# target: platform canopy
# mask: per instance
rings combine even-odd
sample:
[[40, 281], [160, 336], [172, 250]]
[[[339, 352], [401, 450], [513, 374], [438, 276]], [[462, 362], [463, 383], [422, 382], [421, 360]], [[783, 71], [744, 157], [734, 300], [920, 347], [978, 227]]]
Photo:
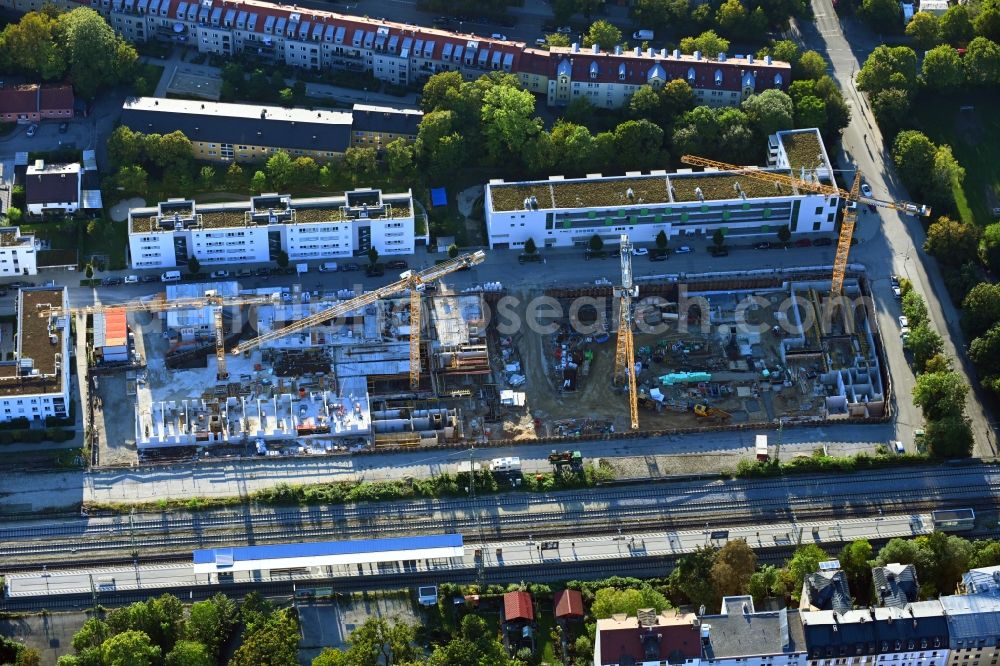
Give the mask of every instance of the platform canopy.
[[248, 571], [292, 569], [328, 566], [464, 557], [463, 537], [459, 534], [438, 535], [332, 542], [320, 542], [196, 550], [193, 554], [194, 574]]

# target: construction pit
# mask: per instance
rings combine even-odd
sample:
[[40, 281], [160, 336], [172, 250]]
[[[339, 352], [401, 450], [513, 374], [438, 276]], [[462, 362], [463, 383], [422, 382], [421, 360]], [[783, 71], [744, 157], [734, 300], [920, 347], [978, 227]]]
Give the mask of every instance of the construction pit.
[[[784, 281], [777, 279], [688, 281], [682, 288], [675, 283], [643, 284], [633, 304], [640, 431], [692, 430], [746, 424], [788, 424], [823, 420], [876, 419], [885, 415], [885, 380], [866, 306], [856, 279], [845, 284], [845, 296], [852, 303], [830, 311], [829, 280]], [[494, 365], [503, 367], [506, 386], [523, 395], [513, 407], [505, 407], [498, 428], [502, 437], [517, 440], [563, 436], [593, 436], [631, 430], [627, 385], [615, 385], [618, 303], [610, 287], [515, 293], [519, 321], [527, 321], [532, 304], [542, 296], [556, 303], [549, 331], [526, 325], [513, 332], [497, 330], [492, 338], [499, 354]]]
[[[226, 348], [224, 374], [216, 357], [215, 312], [212, 307], [129, 313], [129, 338], [135, 341], [134, 361], [99, 371], [103, 376], [121, 370], [135, 411], [130, 437], [142, 461], [230, 455], [318, 455], [384, 448], [449, 446], [623, 433], [631, 430], [627, 386], [615, 384], [618, 302], [609, 286], [507, 293], [498, 282], [454, 292], [444, 286], [421, 295], [419, 383], [411, 386], [411, 295], [381, 299], [340, 316], [232, 353], [233, 347], [357, 297], [352, 291], [306, 292], [299, 287], [244, 290], [236, 283], [168, 285], [165, 299], [192, 298], [209, 290], [240, 298], [273, 295], [269, 303], [220, 309]], [[847, 303], [829, 315], [828, 279], [790, 280], [775, 277], [643, 283], [633, 304], [640, 431], [662, 432], [884, 417], [887, 383], [869, 316], [870, 306], [856, 278], [845, 281]], [[541, 297], [549, 317], [540, 325], [531, 324]]]

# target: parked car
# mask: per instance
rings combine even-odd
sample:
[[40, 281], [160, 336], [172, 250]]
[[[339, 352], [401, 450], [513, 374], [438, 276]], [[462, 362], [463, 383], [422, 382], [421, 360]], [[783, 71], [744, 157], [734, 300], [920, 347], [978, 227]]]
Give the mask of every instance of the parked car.
[[507, 41], [507, 36], [501, 33], [491, 33], [491, 38], [496, 40], [503, 41]]
[[795, 245], [797, 247], [807, 248], [812, 246], [812, 241], [807, 238], [796, 240]]
[[254, 271], [254, 275], [257, 277], [268, 277], [270, 274], [270, 270], [267, 268], [259, 268]]
[[772, 244], [767, 241], [762, 241], [755, 244], [753, 248], [760, 250], [766, 250], [771, 248]]
[[872, 189], [868, 183], [862, 183], [860, 187], [861, 194], [866, 197], [872, 197], [873, 195]]
[[139, 283], [139, 275], [129, 275], [124, 277], [124, 284], [135, 284]]
[[222, 279], [230, 277], [230, 272], [225, 270], [219, 270], [211, 273], [210, 276], [211, 279]]
[[382, 265], [369, 265], [366, 269], [366, 277], [380, 277], [384, 276], [384, 269]]
[[653, 251], [649, 252], [648, 257], [650, 261], [657, 262], [662, 261], [666, 261], [668, 257], [668, 250], [654, 249]]
[[819, 247], [824, 246], [828, 246], [832, 245], [832, 239], [828, 237], [823, 237], [816, 239], [812, 242], [813, 246]]
[[682, 245], [673, 250], [675, 254], [684, 254], [693, 252], [693, 248], [686, 245]]
[[654, 31], [649, 29], [641, 29], [633, 32], [633, 39], [639, 41], [648, 41], [654, 39]]
[[38, 125], [36, 124], [32, 124], [27, 128], [26, 135], [29, 137], [33, 137], [38, 129]]
[[408, 263], [404, 260], [392, 260], [385, 263], [386, 268], [393, 269], [404, 269], [408, 268]]
[[242, 278], [252, 277], [254, 272], [250, 269], [240, 269], [236, 274], [237, 277]]
[[648, 253], [648, 249], [640, 247], [633, 247], [631, 252], [633, 256], [646, 256]]
[[339, 265], [339, 270], [342, 272], [352, 272], [360, 270], [360, 266], [355, 263], [343, 263]]
[[570, 26], [561, 26], [556, 28], [556, 33], [560, 34], [569, 35], [573, 33], [573, 28]]
[[893, 285], [891, 288], [893, 295], [894, 299], [901, 300], [901, 288], [897, 285]]
[[123, 284], [123, 279], [119, 277], [110, 277], [102, 279], [102, 286], [117, 286]]
[[539, 47], [543, 47], [547, 45], [547, 39], [543, 37], [539, 38], [536, 38], [535, 43], [535, 45]]
[[543, 260], [542, 254], [537, 253], [523, 253], [519, 254], [518, 259], [518, 263], [521, 264], [536, 262], [542, 262]]
[[438, 26], [445, 26], [449, 24], [452, 19], [446, 16], [438, 16], [433, 19], [433, 25]]
[[898, 318], [899, 324], [901, 329], [908, 329], [908, 318], [904, 315], [900, 315]]
[[159, 281], [159, 277], [155, 275], [144, 275], [141, 279], [141, 283], [151, 283]]

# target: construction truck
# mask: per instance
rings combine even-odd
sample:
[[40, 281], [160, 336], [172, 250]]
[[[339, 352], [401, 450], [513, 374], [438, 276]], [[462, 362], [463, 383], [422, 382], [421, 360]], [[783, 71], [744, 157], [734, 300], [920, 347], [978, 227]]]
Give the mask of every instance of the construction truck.
[[579, 451], [563, 451], [561, 452], [553, 450], [548, 457], [548, 461], [558, 470], [565, 466], [569, 466], [571, 470], [576, 471], [582, 470], [583, 462], [582, 453]]
[[714, 417], [720, 419], [727, 419], [731, 418], [731, 414], [725, 411], [706, 404], [695, 404], [693, 410], [696, 416], [704, 418], [709, 418]]

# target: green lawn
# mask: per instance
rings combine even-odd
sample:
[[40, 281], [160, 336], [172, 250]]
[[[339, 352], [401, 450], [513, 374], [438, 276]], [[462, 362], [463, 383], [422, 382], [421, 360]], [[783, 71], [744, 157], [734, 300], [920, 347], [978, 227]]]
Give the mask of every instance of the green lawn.
[[[1000, 107], [1000, 92], [978, 92], [974, 93], [957, 93], [947, 98], [937, 96], [920, 99], [912, 110], [916, 127], [936, 143], [947, 143], [966, 172], [962, 187], [955, 186], [956, 206], [963, 221], [985, 226], [994, 220], [990, 209], [1000, 206], [1000, 160], [996, 159], [1000, 151], [1000, 115], [995, 110]], [[970, 105], [974, 109], [962, 111]]]
[[[79, 249], [80, 262], [85, 262], [87, 257], [94, 255], [106, 255], [108, 259], [108, 269], [125, 269], [125, 257], [127, 242], [127, 222], [114, 223], [109, 219], [99, 219], [67, 220], [20, 225], [22, 233], [33, 233], [40, 239], [49, 241], [52, 249]], [[88, 224], [92, 227], [92, 233], [88, 233]]]
[[555, 654], [555, 647], [551, 637], [551, 633], [555, 626], [553, 613], [549, 611], [543, 611], [538, 614], [537, 622], [536, 645], [539, 663], [556, 665], [555, 664], [559, 663]]

